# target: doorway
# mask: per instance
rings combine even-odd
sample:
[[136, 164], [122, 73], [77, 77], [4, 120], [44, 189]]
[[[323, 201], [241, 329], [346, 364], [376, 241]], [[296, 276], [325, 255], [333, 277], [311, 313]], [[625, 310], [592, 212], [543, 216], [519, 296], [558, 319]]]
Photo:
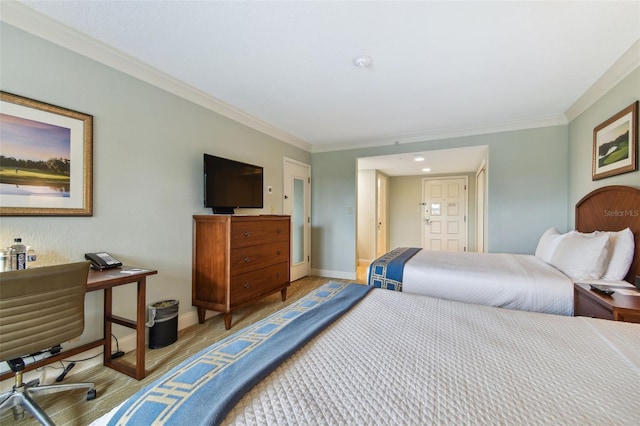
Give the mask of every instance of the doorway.
[[291, 230], [290, 263], [291, 267], [290, 274], [290, 281], [294, 281], [309, 275], [310, 271], [310, 233], [311, 222], [310, 218], [311, 204], [311, 195], [310, 183], [311, 169], [310, 165], [285, 157], [284, 161], [283, 206], [283, 214], [291, 216]]

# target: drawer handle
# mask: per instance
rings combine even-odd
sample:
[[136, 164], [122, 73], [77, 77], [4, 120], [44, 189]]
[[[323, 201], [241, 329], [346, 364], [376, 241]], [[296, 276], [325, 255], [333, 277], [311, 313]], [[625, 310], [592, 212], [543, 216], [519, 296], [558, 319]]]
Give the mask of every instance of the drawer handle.
[[250, 237], [250, 235], [251, 235], [249, 231], [245, 231], [244, 234], [245, 237]]
[[280, 234], [281, 233], [281, 229], [277, 228], [279, 229], [276, 229], [276, 233]]
[[279, 278], [280, 276], [280, 272], [277, 272], [276, 274], [276, 278], [277, 276]]
[[249, 263], [250, 259], [248, 256], [244, 258], [244, 262], [247, 263]]
[[249, 283], [248, 282], [246, 283], [242, 286], [246, 289], [250, 288], [249, 287]]
[[280, 249], [279, 251], [278, 249], [276, 252], [277, 255], [280, 255], [281, 253]]

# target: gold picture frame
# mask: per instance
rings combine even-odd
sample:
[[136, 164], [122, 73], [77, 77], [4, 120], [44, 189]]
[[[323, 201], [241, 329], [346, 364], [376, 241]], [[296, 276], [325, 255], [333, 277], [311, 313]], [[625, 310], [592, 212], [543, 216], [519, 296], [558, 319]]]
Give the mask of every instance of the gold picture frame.
[[638, 100], [593, 129], [593, 150], [592, 181], [637, 170], [638, 162], [637, 156], [638, 146]]
[[0, 91], [0, 216], [93, 216], [92, 169], [93, 116], [9, 93]]

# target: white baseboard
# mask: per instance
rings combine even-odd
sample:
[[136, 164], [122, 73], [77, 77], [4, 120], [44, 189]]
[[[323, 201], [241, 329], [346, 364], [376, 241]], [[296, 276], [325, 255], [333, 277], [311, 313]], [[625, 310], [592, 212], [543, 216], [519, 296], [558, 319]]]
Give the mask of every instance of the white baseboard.
[[345, 279], [350, 280], [356, 280], [356, 272], [335, 271], [318, 269], [312, 269], [311, 271], [312, 275], [317, 276], [329, 278]]

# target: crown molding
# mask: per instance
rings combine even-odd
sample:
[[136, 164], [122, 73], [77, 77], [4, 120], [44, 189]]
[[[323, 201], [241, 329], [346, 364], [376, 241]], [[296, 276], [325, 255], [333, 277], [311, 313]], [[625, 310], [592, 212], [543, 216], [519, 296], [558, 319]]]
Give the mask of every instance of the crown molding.
[[542, 116], [483, 126], [444, 129], [393, 136], [336, 144], [313, 145], [312, 153], [328, 152], [333, 151], [378, 147], [399, 144], [420, 142], [495, 133], [523, 130], [535, 128], [548, 127], [568, 124], [567, 120], [564, 114], [556, 114], [558, 115]]
[[307, 142], [254, 117], [216, 98], [196, 89], [101, 42], [56, 21], [18, 2], [2, 0], [0, 8], [0, 20], [8, 24], [58, 45], [141, 80], [251, 128], [301, 149], [310, 152], [312, 145]]
[[565, 112], [568, 122], [572, 121], [585, 111], [599, 99], [633, 71], [640, 66], [640, 38], [630, 48], [576, 101]]

